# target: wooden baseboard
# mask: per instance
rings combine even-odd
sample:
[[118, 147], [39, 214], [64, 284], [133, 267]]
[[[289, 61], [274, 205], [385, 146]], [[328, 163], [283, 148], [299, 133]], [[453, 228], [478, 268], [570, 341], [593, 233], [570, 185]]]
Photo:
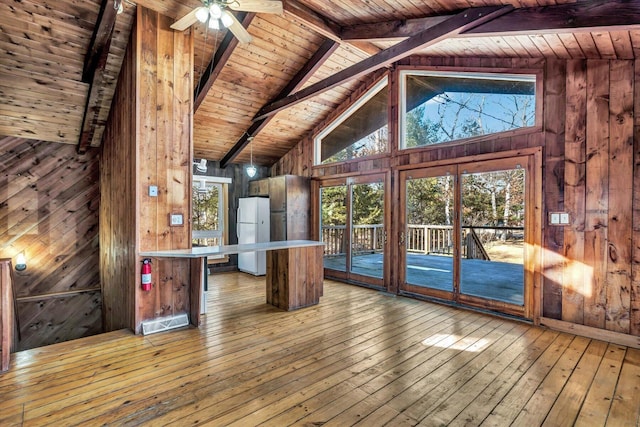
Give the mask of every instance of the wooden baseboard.
[[588, 326], [575, 324], [568, 322], [544, 317], [540, 317], [540, 325], [548, 327], [555, 330], [582, 336], [625, 346], [633, 348], [640, 349], [640, 336], [635, 336], [612, 331], [605, 330]]

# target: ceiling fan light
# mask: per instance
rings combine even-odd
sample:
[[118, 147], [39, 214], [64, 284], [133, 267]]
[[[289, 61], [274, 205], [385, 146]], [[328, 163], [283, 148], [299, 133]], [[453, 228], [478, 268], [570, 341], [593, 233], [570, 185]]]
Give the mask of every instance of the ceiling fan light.
[[199, 22], [204, 23], [206, 22], [209, 16], [209, 10], [205, 7], [201, 6], [203, 7], [199, 7], [195, 14], [196, 18]]
[[233, 20], [228, 11], [223, 11], [220, 18], [224, 27], [227, 28], [233, 24]]
[[210, 29], [215, 30], [219, 30], [220, 28], [220, 22], [218, 18], [214, 18], [213, 16], [209, 19], [209, 23], [208, 25]]
[[219, 19], [222, 15], [222, 10], [220, 6], [216, 3], [214, 3], [209, 6], [209, 12], [211, 16], [217, 19]]

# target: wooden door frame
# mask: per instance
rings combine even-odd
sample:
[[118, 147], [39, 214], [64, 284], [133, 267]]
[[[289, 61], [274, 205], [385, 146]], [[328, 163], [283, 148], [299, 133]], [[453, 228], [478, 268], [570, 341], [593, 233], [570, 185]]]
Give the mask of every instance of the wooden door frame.
[[[385, 234], [387, 236], [384, 240], [383, 276], [379, 281], [376, 277], [363, 276], [350, 272], [351, 268], [351, 244], [347, 254], [346, 271], [329, 270], [333, 273], [329, 276], [355, 284], [386, 290], [390, 289], [391, 265], [390, 258], [391, 243], [389, 237], [392, 225], [390, 209], [391, 205], [391, 171], [376, 171], [369, 174], [361, 173], [323, 179], [312, 178], [311, 186], [313, 194], [311, 202], [312, 210], [311, 214], [312, 228], [312, 239], [320, 241], [322, 237], [320, 228], [321, 208], [319, 191], [323, 187], [346, 185], [349, 190], [353, 184], [361, 184], [382, 182], [384, 186], [384, 213], [383, 217]], [[346, 226], [345, 233], [351, 236], [351, 191], [347, 191], [347, 210], [349, 215]], [[327, 268], [324, 275], [327, 276]]]
[[[537, 325], [540, 321], [542, 301], [542, 287], [541, 250], [543, 230], [542, 207], [542, 148], [532, 148], [521, 150], [514, 150], [506, 152], [464, 157], [397, 167], [394, 172], [395, 181], [394, 190], [396, 203], [403, 204], [406, 196], [402, 188], [404, 175], [411, 170], [442, 168], [448, 166], [459, 168], [463, 165], [469, 166], [469, 170], [474, 170], [474, 163], [491, 164], [511, 163], [519, 158], [526, 162], [525, 199], [525, 219], [524, 292], [524, 306], [522, 310], [513, 310], [510, 305], [496, 302], [491, 308], [532, 320]], [[401, 281], [404, 277], [403, 269], [404, 251], [400, 238], [406, 224], [402, 215], [398, 215], [394, 223], [394, 269], [393, 274], [397, 294], [407, 293], [401, 290]], [[477, 307], [487, 308], [486, 300], [467, 296], [458, 299]], [[460, 212], [460, 195], [456, 194], [454, 201], [456, 208], [455, 216], [459, 230]], [[451, 300], [449, 295], [434, 292], [433, 297], [440, 299]], [[460, 243], [458, 233], [454, 233], [454, 245], [458, 251]], [[460, 193], [460, 185], [457, 181], [460, 174], [456, 174], [456, 193]], [[460, 274], [460, 266], [455, 266], [454, 271]], [[414, 295], [410, 291], [407, 295]]]

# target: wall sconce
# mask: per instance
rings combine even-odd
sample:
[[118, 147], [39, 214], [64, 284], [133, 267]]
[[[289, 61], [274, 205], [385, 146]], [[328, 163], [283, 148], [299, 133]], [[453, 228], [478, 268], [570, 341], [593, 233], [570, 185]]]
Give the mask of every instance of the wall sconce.
[[24, 256], [24, 252], [20, 252], [17, 256], [16, 259], [15, 270], [18, 271], [23, 271], [27, 269], [25, 254]]
[[207, 171], [207, 161], [206, 159], [202, 159], [198, 162], [196, 162], [192, 163], [196, 166], [196, 171], [200, 173], [206, 173]]

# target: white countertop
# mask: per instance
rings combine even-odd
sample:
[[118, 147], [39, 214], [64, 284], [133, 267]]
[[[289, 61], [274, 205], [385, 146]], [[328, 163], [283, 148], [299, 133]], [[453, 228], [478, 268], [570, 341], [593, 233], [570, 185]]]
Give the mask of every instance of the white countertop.
[[198, 258], [219, 255], [223, 255], [235, 254], [243, 252], [251, 252], [269, 250], [289, 249], [294, 248], [316, 246], [324, 246], [324, 243], [310, 240], [293, 240], [289, 241], [280, 241], [246, 244], [195, 247], [191, 249], [156, 251], [146, 251], [140, 252], [140, 256], [150, 257], [183, 258]]

